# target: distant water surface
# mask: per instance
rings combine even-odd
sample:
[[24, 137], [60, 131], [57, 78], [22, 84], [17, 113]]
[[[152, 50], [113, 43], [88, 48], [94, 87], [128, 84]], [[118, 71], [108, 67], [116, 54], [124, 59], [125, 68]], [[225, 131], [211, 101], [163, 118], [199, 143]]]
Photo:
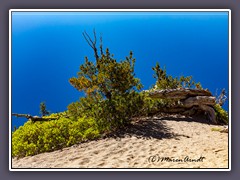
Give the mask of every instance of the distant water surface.
[[[147, 89], [155, 83], [152, 68], [158, 60], [161, 67], [165, 66], [168, 74], [175, 76], [185, 75], [186, 76], [192, 75], [195, 81], [200, 81], [203, 87], [208, 89], [214, 94], [224, 88], [229, 92], [228, 87], [228, 12], [12, 12], [12, 112], [39, 115], [39, 106], [40, 102], [45, 101], [48, 109], [52, 112], [60, 112], [67, 109], [67, 105], [79, 99], [83, 94], [72, 87], [68, 81], [71, 77], [75, 76], [79, 70], [79, 65], [84, 62], [84, 57], [87, 56], [94, 61], [92, 49], [88, 45], [81, 34], [85, 30], [93, 37], [92, 31], [95, 29], [98, 35], [102, 34], [104, 47], [109, 47], [115, 58], [119, 60], [123, 59], [128, 55], [130, 50], [132, 50], [136, 59], [136, 65], [135, 67], [136, 77], [140, 78], [144, 86], [143, 89]], [[26, 119], [12, 117], [12, 127], [23, 125]], [[223, 107], [228, 111], [228, 101]]]

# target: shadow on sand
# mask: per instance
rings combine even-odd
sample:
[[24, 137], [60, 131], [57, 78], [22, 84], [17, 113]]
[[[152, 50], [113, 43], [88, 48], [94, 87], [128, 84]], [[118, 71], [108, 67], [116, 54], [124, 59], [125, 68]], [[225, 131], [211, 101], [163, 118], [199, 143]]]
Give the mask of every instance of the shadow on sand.
[[162, 120], [175, 121], [197, 122], [201, 123], [210, 124], [210, 122], [203, 117], [198, 116], [194, 117], [176, 116], [154, 116], [156, 117], [139, 118], [133, 121], [133, 123], [126, 128], [115, 132], [107, 136], [108, 137], [121, 138], [128, 136], [129, 137], [135, 136], [133, 137], [148, 139], [154, 138], [157, 139], [169, 139], [173, 138], [177, 140], [179, 140], [178, 136], [179, 137], [183, 137], [190, 138], [189, 136], [182, 134], [180, 134], [173, 132], [171, 128], [167, 126], [166, 122]]
[[190, 117], [183, 116], [179, 115], [180, 116], [160, 116], [154, 119], [159, 120], [163, 120], [174, 121], [181, 122], [179, 121], [192, 122], [196, 122], [211, 125], [209, 124], [215, 125], [212, 122], [205, 117], [203, 116], [205, 115], [197, 115]]

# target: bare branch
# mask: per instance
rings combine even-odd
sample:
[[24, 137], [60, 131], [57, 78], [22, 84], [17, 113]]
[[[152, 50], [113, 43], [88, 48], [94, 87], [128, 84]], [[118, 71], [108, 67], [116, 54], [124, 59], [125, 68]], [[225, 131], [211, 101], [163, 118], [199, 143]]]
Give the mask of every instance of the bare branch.
[[97, 40], [96, 33], [95, 29], [93, 30], [94, 36], [94, 43], [92, 44], [96, 45]]
[[102, 35], [100, 35], [100, 49], [101, 57], [103, 54], [103, 44]]
[[89, 37], [87, 33], [85, 32], [82, 33], [89, 46], [93, 48], [94, 50], [94, 48], [90, 42], [89, 41], [87, 37], [85, 36], [87, 35]]
[[225, 89], [222, 89], [221, 93], [217, 98], [217, 102], [220, 106], [224, 106], [223, 105], [225, 102], [227, 98]]
[[83, 33], [82, 33], [89, 46], [94, 50], [94, 55], [96, 59], [97, 62], [99, 58], [96, 46], [97, 39], [95, 30], [95, 28], [93, 32], [94, 34], [94, 42], [85, 30]]
[[49, 117], [45, 118], [37, 116], [32, 116], [28, 114], [22, 114], [12, 113], [12, 116], [20, 117], [24, 117], [28, 119], [28, 120], [32, 120], [33, 122], [40, 121], [46, 121], [60, 119], [58, 118], [47, 118]]
[[12, 113], [12, 116], [20, 117], [24, 117], [28, 119], [32, 117], [34, 117], [28, 114], [22, 114]]

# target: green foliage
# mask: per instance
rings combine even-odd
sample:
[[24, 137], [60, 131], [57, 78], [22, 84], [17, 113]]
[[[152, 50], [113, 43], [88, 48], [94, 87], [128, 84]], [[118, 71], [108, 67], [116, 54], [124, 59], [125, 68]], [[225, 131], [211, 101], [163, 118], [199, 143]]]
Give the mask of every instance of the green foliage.
[[45, 102], [41, 102], [40, 105], [40, 114], [43, 116], [49, 115], [51, 113], [46, 109], [46, 105]]
[[102, 58], [98, 59], [96, 63], [90, 62], [86, 56], [85, 63], [80, 66], [80, 70], [77, 77], [70, 78], [70, 82], [77, 90], [85, 92], [86, 96], [91, 96], [93, 97], [100, 96], [103, 98], [111, 99], [115, 95], [121, 95], [127, 93], [132, 90], [141, 89], [142, 85], [141, 86], [140, 80], [134, 77], [134, 68], [135, 60], [132, 56], [132, 51], [130, 54], [124, 61], [117, 62], [110, 54], [109, 50], [107, 48], [106, 54], [102, 54]]
[[154, 78], [157, 79], [156, 84], [157, 89], [167, 89], [184, 88], [194, 88], [194, 87], [198, 89], [202, 89], [200, 82], [196, 83], [193, 81], [192, 76], [188, 76], [186, 77], [182, 76], [179, 78], [175, 77], [174, 79], [171, 75], [167, 75], [165, 67], [163, 70], [160, 66], [158, 62], [155, 67], [151, 68], [153, 69], [155, 74], [154, 73]]
[[219, 123], [228, 124], [229, 119], [228, 121], [228, 115], [227, 111], [224, 110], [219, 104], [215, 104], [214, 107], [214, 108], [216, 115], [217, 120]]
[[130, 123], [130, 122], [133, 117], [138, 115], [142, 107], [144, 102], [142, 96], [138, 93], [133, 91], [131, 92], [121, 96], [113, 95], [110, 101], [110, 99], [106, 99], [101, 101], [94, 101], [92, 97], [88, 96], [88, 97], [81, 98], [79, 102], [73, 103], [68, 106], [68, 107], [70, 114], [73, 114], [77, 116], [82, 116], [83, 114], [87, 117], [94, 117], [94, 119], [96, 119], [98, 126], [102, 129], [108, 130], [109, 131], [113, 131], [117, 128], [123, 127], [124, 126]]
[[119, 127], [124, 126], [129, 123], [131, 119], [139, 110], [143, 104], [143, 101], [137, 90], [141, 90], [142, 86], [139, 79], [135, 78], [134, 69], [135, 60], [133, 56], [132, 52], [130, 52], [129, 56], [124, 60], [117, 62], [110, 53], [108, 49], [106, 49], [106, 54], [101, 53], [101, 57], [96, 59], [96, 63], [90, 62], [86, 56], [85, 63], [80, 66], [80, 70], [78, 73], [78, 77], [74, 77], [70, 79], [70, 83], [79, 91], [84, 91], [86, 96], [81, 98], [79, 102], [73, 103], [68, 106], [69, 113], [76, 118], [84, 115], [88, 117], [92, 117], [97, 120], [98, 125], [103, 127], [107, 127], [112, 130]]
[[212, 131], [221, 131], [222, 129], [218, 127], [216, 128], [211, 128]]
[[160, 112], [161, 111], [165, 112], [164, 111], [165, 108], [170, 108], [178, 103], [178, 101], [177, 100], [165, 99], [153, 98], [149, 97], [149, 92], [141, 92], [140, 95], [142, 96], [143, 102], [143, 106], [138, 113], [142, 116], [150, 116]]
[[34, 123], [30, 121], [26, 122], [23, 126], [19, 127], [16, 131], [12, 132], [12, 157], [22, 157], [31, 155], [35, 155], [40, 153], [53, 151], [56, 150], [73, 145], [82, 141], [94, 139], [100, 136], [100, 131], [99, 133], [98, 127], [94, 119], [88, 118], [79, 118], [76, 120], [62, 117], [62, 114], [53, 114], [48, 117], [60, 117], [60, 119], [56, 120], [40, 122], [36, 122]]

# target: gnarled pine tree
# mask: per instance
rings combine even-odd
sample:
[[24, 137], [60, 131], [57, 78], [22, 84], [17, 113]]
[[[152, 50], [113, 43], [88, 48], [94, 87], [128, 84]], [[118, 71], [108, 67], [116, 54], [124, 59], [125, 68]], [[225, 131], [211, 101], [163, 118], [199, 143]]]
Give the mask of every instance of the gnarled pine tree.
[[76, 116], [80, 116], [82, 115], [94, 117], [99, 123], [105, 126], [109, 126], [110, 128], [115, 127], [123, 126], [129, 123], [131, 119], [137, 112], [142, 103], [139, 101], [142, 101], [141, 96], [137, 92], [137, 90], [141, 90], [142, 86], [139, 79], [135, 78], [134, 68], [135, 60], [131, 51], [129, 55], [125, 60], [119, 62], [111, 55], [109, 49], [107, 48], [105, 53], [103, 53], [102, 46], [102, 38], [100, 38], [100, 51], [101, 55], [99, 55], [96, 46], [97, 39], [96, 38], [96, 33], [94, 30], [94, 40], [91, 39], [89, 35], [85, 32], [83, 33], [84, 39], [88, 42], [89, 46], [93, 49], [95, 58], [95, 62], [90, 61], [86, 56], [85, 63], [80, 66], [80, 70], [77, 77], [74, 77], [69, 80], [70, 82], [77, 90], [85, 92], [85, 97], [81, 98], [79, 102], [74, 103], [70, 104], [68, 108], [70, 112]]

